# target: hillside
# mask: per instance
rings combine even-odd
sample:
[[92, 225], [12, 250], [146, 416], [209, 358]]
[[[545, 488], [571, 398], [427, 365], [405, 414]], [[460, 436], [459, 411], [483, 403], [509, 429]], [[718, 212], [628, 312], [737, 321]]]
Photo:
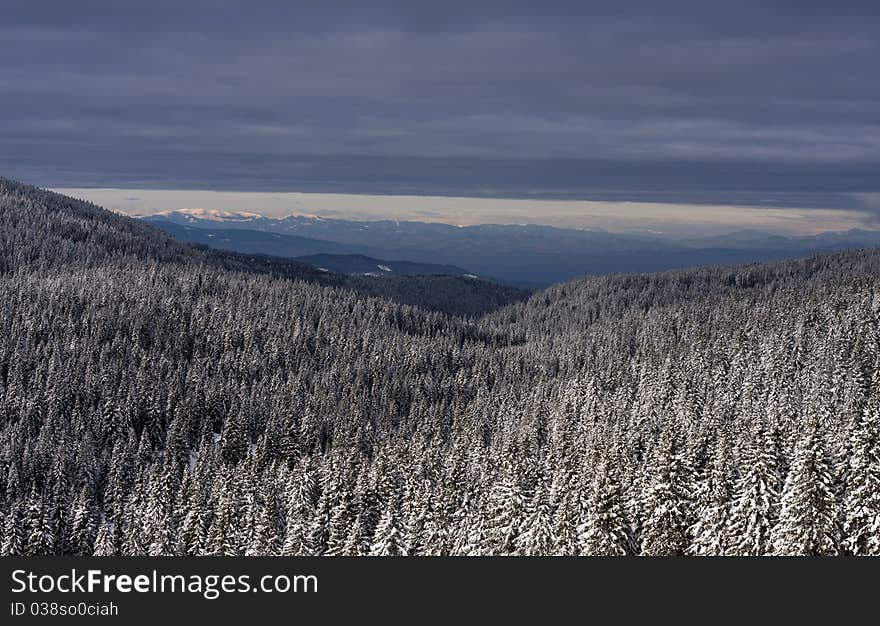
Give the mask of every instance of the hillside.
[[393, 260], [366, 256], [360, 252], [366, 250], [381, 253], [385, 250], [291, 235], [286, 235], [270, 232], [237, 228], [213, 229], [183, 225], [166, 219], [148, 219], [147, 222], [172, 235], [177, 241], [248, 254], [268, 255], [287, 258], [342, 274], [365, 274], [381, 276], [383, 272], [411, 276], [450, 275], [461, 276], [473, 273], [456, 266]]
[[215, 228], [199, 227], [182, 224], [166, 219], [149, 218], [144, 221], [170, 234], [179, 242], [200, 244], [217, 248], [253, 254], [257, 253], [290, 258], [322, 253], [335, 254], [350, 254], [360, 250], [356, 246], [307, 237], [238, 228]]
[[363, 255], [347, 254], [315, 254], [306, 256], [297, 257], [296, 260], [310, 264], [314, 266], [345, 274], [358, 274], [374, 276], [390, 275], [411, 276], [438, 275], [459, 276], [471, 278], [479, 278], [465, 269], [452, 265], [442, 265], [404, 261], [380, 259]]
[[[467, 289], [472, 279], [436, 276], [434, 281], [333, 276], [301, 279], [302, 266], [282, 260], [185, 246], [149, 226], [58, 196], [4, 181], [0, 201], [3, 271], [0, 275], [0, 545], [1, 554], [304, 555], [801, 555], [880, 554], [880, 250], [857, 250], [782, 262], [581, 279], [543, 291], [477, 318], [459, 318], [426, 309], [423, 299]], [[416, 308], [369, 290], [393, 290], [395, 284], [421, 287]]]
[[237, 252], [181, 243], [161, 230], [141, 221], [117, 215], [91, 204], [0, 178], [0, 273], [17, 270], [46, 271], [108, 264], [139, 265], [145, 262], [176, 264], [269, 275], [331, 287], [346, 288], [359, 293], [456, 315], [477, 315], [525, 297], [528, 292], [479, 280], [453, 280], [439, 276], [377, 278], [373, 280], [318, 270], [314, 265], [271, 256], [259, 247], [249, 252]]

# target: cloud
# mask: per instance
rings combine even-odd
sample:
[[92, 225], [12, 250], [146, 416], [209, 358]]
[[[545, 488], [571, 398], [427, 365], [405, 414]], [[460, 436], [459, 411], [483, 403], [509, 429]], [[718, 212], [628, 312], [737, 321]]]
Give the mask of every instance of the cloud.
[[[878, 190], [865, 173], [880, 164], [880, 85], [875, 72], [880, 53], [880, 8], [877, 2], [714, 2], [698, 1], [578, 2], [325, 2], [319, 3], [164, 1], [143, 2], [30, 2], [5, 8], [0, 31], [4, 44], [0, 59], [0, 169], [42, 184], [134, 184], [229, 187], [230, 183], [291, 188], [427, 191], [456, 184], [479, 191], [475, 177], [485, 176], [487, 191], [553, 193], [554, 182], [592, 194], [610, 189], [647, 193], [643, 179], [670, 169], [653, 191], [682, 193], [694, 185], [707, 192], [794, 191], [818, 171], [825, 171], [826, 192]], [[459, 160], [483, 167], [458, 180], [435, 178], [436, 169], [460, 176]], [[524, 179], [511, 159], [550, 169]], [[784, 184], [767, 174], [784, 170]], [[589, 173], [608, 170], [607, 182]], [[590, 178], [590, 190], [574, 180]]]

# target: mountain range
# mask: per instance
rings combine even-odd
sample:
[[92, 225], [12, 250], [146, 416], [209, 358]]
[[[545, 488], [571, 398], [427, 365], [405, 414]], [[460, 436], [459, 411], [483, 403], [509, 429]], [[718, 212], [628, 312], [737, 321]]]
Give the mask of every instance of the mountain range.
[[[783, 236], [757, 231], [742, 230], [719, 236], [679, 239], [660, 235], [569, 229], [533, 224], [489, 224], [460, 227], [448, 224], [390, 220], [358, 221], [305, 216], [270, 218], [255, 214], [197, 210], [180, 210], [145, 216], [146, 221], [174, 235], [177, 239], [242, 252], [260, 252], [313, 264], [320, 263], [346, 273], [373, 273], [379, 264], [389, 267], [405, 262], [420, 264], [407, 271], [419, 274], [474, 275], [525, 288], [538, 288], [587, 275], [657, 271], [697, 266], [786, 259], [824, 251], [880, 246], [880, 231], [854, 230], [807, 236]], [[334, 258], [329, 255], [357, 255], [369, 257], [366, 263]]]

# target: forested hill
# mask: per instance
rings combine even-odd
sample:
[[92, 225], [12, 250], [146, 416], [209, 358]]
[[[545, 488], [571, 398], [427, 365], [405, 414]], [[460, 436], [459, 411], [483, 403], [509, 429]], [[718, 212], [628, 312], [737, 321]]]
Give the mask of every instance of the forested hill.
[[560, 285], [476, 319], [453, 317], [313, 281], [285, 278], [283, 262], [188, 248], [147, 227], [68, 199], [4, 182], [0, 202], [3, 270], [0, 274], [0, 546], [1, 554], [306, 555], [797, 555], [880, 554], [880, 253], [875, 250], [844, 252], [790, 262], [587, 279]]
[[178, 243], [170, 235], [142, 221], [120, 216], [92, 204], [23, 184], [0, 178], [0, 273], [16, 270], [33, 271], [102, 265], [109, 263], [131, 266], [146, 263], [168, 263], [267, 275], [352, 290], [360, 294], [456, 315], [478, 315], [526, 297], [526, 291], [489, 282], [456, 276], [382, 277], [347, 276], [319, 270], [309, 264], [269, 256], [232, 252]]
[[880, 249], [861, 249], [768, 263], [754, 263], [735, 266], [713, 266], [645, 274], [590, 277], [550, 287], [534, 294], [531, 298], [498, 311], [489, 317], [493, 323], [541, 336], [578, 334], [599, 320], [619, 320], [628, 316], [641, 316], [673, 306], [701, 307], [708, 312], [734, 299], [742, 305], [764, 306], [784, 298], [820, 303], [842, 288], [859, 290], [875, 283], [880, 277]]
[[79, 266], [124, 259], [137, 262], [156, 261], [183, 261], [193, 259], [196, 255], [161, 231], [139, 222], [116, 215], [93, 204], [77, 200], [31, 186], [0, 178], [0, 272], [61, 268], [74, 264]]

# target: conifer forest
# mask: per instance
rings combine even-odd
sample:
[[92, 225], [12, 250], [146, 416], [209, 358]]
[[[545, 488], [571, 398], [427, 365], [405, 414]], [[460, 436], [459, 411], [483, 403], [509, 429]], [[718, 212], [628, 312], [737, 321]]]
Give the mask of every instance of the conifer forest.
[[860, 249], [779, 262], [585, 278], [532, 293], [479, 280], [447, 276], [378, 278], [337, 275], [291, 261], [181, 244], [153, 226], [62, 195], [0, 178], [0, 549], [3, 555], [357, 555], [584, 555], [810, 555], [880, 555], [880, 249]]

